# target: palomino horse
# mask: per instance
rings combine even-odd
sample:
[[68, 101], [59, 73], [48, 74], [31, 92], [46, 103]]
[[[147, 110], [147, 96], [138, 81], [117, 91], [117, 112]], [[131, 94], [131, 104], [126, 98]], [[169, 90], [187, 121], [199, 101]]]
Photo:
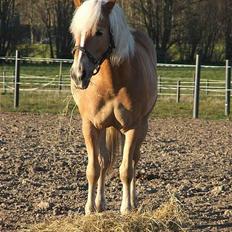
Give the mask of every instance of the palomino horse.
[[82, 118], [82, 128], [88, 155], [88, 163], [86, 172], [88, 183], [88, 197], [85, 209], [86, 214], [103, 211], [105, 207], [104, 187], [106, 174], [114, 159], [117, 141], [121, 141], [123, 157], [120, 169], [120, 177], [123, 187], [123, 191], [121, 209], [121, 213], [127, 213], [136, 206], [135, 177], [135, 169], [140, 156], [140, 146], [146, 135], [148, 116], [152, 110], [157, 98], [156, 56], [154, 47], [152, 42], [145, 33], [130, 29], [126, 22], [121, 8], [116, 4], [116, 0], [89, 0], [85, 1], [81, 4], [80, 0], [74, 0], [77, 8], [72, 21], [70, 29], [73, 35], [75, 41], [74, 54], [74, 62], [71, 69], [71, 87], [72, 93]]

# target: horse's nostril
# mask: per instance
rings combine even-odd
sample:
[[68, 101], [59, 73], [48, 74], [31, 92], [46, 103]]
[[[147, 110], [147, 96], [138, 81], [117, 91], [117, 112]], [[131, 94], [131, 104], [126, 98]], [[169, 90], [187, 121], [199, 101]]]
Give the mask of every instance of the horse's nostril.
[[85, 79], [86, 75], [86, 71], [84, 70], [82, 71], [81, 80]]

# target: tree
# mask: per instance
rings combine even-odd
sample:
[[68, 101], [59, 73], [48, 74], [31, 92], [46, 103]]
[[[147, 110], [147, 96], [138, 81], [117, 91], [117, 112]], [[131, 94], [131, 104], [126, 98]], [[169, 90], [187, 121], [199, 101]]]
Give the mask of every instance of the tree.
[[18, 1], [18, 6], [17, 8], [19, 12], [18, 12], [20, 15], [20, 23], [24, 25], [28, 25], [29, 26], [30, 36], [30, 43], [33, 44], [36, 42], [35, 37], [36, 26], [37, 27], [38, 27], [40, 23], [40, 19], [38, 16], [38, 14], [37, 9], [40, 2], [40, 0], [16, 0], [17, 3]]
[[[129, 17], [129, 22], [138, 27], [145, 29], [156, 45], [158, 58], [159, 61], [169, 61], [174, 59], [180, 61], [192, 62], [194, 59], [197, 52], [202, 54], [203, 61], [208, 62], [214, 61], [215, 57], [221, 57], [214, 55], [217, 47], [217, 53], [221, 53], [221, 50], [218, 50], [221, 44], [221, 36], [220, 31], [221, 23], [219, 15], [218, 3], [225, 5], [224, 1], [232, 3], [232, 1], [226, 0], [221, 1], [219, 0], [143, 0], [125, 1], [121, 0], [120, 2], [126, 11], [131, 11], [126, 13]], [[225, 33], [227, 36], [227, 48], [231, 47], [229, 44], [231, 40], [230, 33]], [[226, 19], [230, 18], [231, 13], [227, 13]], [[227, 22], [226, 25], [231, 25], [231, 22]], [[229, 50], [226, 54], [232, 54]], [[129, 4], [132, 7], [128, 7]]]
[[53, 15], [53, 7], [50, 0], [42, 0], [39, 6], [39, 10], [41, 18], [41, 20], [45, 28], [46, 34], [46, 35], [48, 39], [50, 50], [50, 54], [51, 58], [54, 58], [53, 38], [53, 24], [54, 26], [53, 20], [54, 16]]
[[[40, 5], [39, 9], [42, 21], [46, 29], [47, 34], [49, 41], [51, 56], [54, 57], [54, 49], [56, 53], [56, 57], [61, 58], [67, 58], [71, 56], [72, 37], [69, 31], [69, 28], [73, 14], [74, 10], [73, 6], [72, 1], [68, 0], [43, 0]], [[53, 47], [55, 44], [55, 50]]]
[[[232, 0], [118, 0], [127, 16], [129, 24], [134, 27], [147, 32], [156, 46], [158, 58], [159, 62], [176, 61], [192, 62], [194, 60], [196, 53], [201, 53], [203, 62], [220, 62], [225, 58], [232, 59]], [[31, 43], [44, 41], [48, 43], [51, 57], [66, 58], [71, 57], [72, 38], [69, 29], [74, 10], [73, 0], [0, 0], [0, 55], [4, 56], [12, 50], [19, 42], [24, 43], [31, 40]]]
[[222, 31], [225, 43], [225, 57], [231, 61], [232, 61], [232, 1], [230, 0], [223, 0], [219, 2], [221, 3], [221, 4], [222, 22]]
[[55, 36], [56, 52], [57, 57], [62, 58], [66, 58], [71, 56], [72, 37], [69, 30], [70, 25], [73, 15], [74, 10], [73, 6], [70, 2], [70, 0], [54, 0], [54, 32]]
[[219, 18], [218, 11], [217, 0], [205, 1], [198, 1], [185, 0], [183, 3], [183, 18], [180, 19], [182, 25], [179, 29], [179, 38], [177, 44], [179, 50], [182, 55], [181, 59], [185, 61], [191, 62], [194, 60], [196, 53], [200, 53], [202, 56], [202, 62], [211, 62], [213, 58], [215, 47], [218, 42], [219, 34], [220, 30], [219, 29], [220, 22], [219, 24], [218, 19]]
[[17, 30], [19, 23], [19, 18], [16, 13], [15, 10], [15, 0], [0, 0], [0, 56], [6, 56], [10, 51], [17, 41]]
[[136, 13], [132, 15], [137, 15], [137, 20], [142, 20], [142, 25], [145, 29], [154, 42], [156, 46], [158, 58], [161, 61], [168, 61], [168, 51], [172, 43], [171, 39], [173, 27], [173, 17], [174, 3], [173, 5], [174, 0], [138, 0], [133, 2], [132, 5]]
[[194, 4], [191, 4], [192, 0], [185, 0], [184, 2], [183, 0], [183, 5], [181, 15], [179, 21], [180, 19], [181, 24], [176, 33], [177, 37], [177, 40], [176, 45], [180, 54], [180, 60], [189, 62], [193, 61], [202, 38], [202, 34], [201, 19], [199, 12], [199, 5]]
[[213, 0], [209, 1], [204, 1], [199, 3], [199, 10], [200, 14], [199, 19], [200, 17], [200, 22], [199, 24], [201, 28], [201, 41], [199, 46], [199, 50], [202, 56], [202, 61], [206, 63], [207, 62], [209, 63], [213, 61], [213, 55], [215, 50], [216, 44], [220, 41], [218, 41], [220, 29], [219, 15], [219, 11], [218, 6], [217, 4], [218, 0]]

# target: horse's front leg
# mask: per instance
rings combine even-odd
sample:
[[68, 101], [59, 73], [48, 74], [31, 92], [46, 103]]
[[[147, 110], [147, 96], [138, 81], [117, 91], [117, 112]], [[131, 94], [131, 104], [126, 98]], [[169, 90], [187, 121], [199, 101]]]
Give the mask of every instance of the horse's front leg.
[[85, 141], [88, 155], [88, 163], [86, 172], [88, 183], [88, 197], [87, 202], [85, 208], [85, 213], [88, 214], [95, 212], [96, 209], [95, 204], [95, 193], [97, 182], [99, 178], [100, 174], [100, 167], [98, 158], [99, 152], [99, 131], [94, 127], [92, 123], [86, 120], [83, 120], [83, 123], [82, 128]]
[[99, 157], [100, 171], [100, 176], [98, 180], [97, 194], [96, 197], [95, 201], [96, 207], [97, 212], [101, 212], [105, 210], [106, 205], [105, 196], [105, 182], [106, 174], [110, 165], [109, 152], [106, 146], [106, 130], [103, 130], [100, 135], [100, 153]]
[[125, 142], [123, 152], [123, 158], [122, 163], [120, 167], [120, 178], [122, 182], [123, 186], [123, 193], [122, 198], [121, 209], [120, 210], [122, 214], [126, 214], [130, 211], [132, 207], [131, 202], [131, 185], [134, 175], [134, 165], [133, 161], [136, 144], [137, 136], [136, 137], [137, 131], [136, 129], [132, 129], [125, 133]]

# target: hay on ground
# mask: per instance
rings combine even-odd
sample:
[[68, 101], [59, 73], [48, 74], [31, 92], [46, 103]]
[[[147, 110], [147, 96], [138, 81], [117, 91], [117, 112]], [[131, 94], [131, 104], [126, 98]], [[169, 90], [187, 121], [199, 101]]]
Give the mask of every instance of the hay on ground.
[[66, 217], [62, 219], [50, 221], [32, 226], [28, 229], [23, 231], [32, 232], [98, 232], [149, 232], [180, 231], [184, 231], [183, 226], [186, 226], [187, 218], [185, 213], [183, 213], [182, 208], [178, 200], [173, 196], [169, 201], [161, 206], [156, 210], [152, 212], [147, 212], [141, 213], [137, 212], [133, 213], [123, 216], [118, 213], [109, 212], [87, 216], [74, 216]]

